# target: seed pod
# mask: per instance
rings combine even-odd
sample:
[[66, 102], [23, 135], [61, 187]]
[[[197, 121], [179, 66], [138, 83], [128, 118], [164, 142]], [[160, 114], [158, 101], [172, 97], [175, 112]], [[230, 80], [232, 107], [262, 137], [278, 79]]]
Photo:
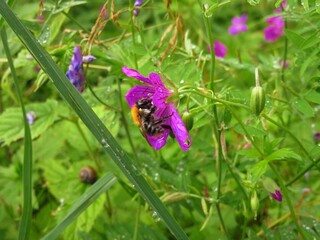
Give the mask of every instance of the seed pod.
[[192, 129], [194, 121], [193, 116], [190, 112], [186, 111], [187, 112], [183, 112], [182, 115], [182, 119], [185, 125], [187, 130], [190, 131]]
[[257, 67], [255, 70], [255, 78], [256, 86], [252, 89], [250, 101], [250, 107], [253, 113], [255, 113], [256, 117], [257, 115], [258, 117], [263, 110], [265, 106], [265, 94], [263, 89], [260, 85], [259, 76], [259, 72]]
[[251, 208], [254, 213], [254, 217], [256, 220], [257, 216], [257, 212], [259, 207], [259, 199], [257, 195], [257, 193], [255, 190], [253, 194], [251, 197], [250, 202]]
[[252, 89], [250, 101], [250, 107], [253, 113], [255, 113], [258, 117], [260, 114], [263, 110], [265, 106], [265, 94], [263, 89], [261, 86], [257, 86]]
[[82, 182], [91, 184], [95, 183], [97, 179], [97, 175], [95, 169], [94, 169], [90, 166], [87, 166], [83, 167], [80, 171], [80, 175], [79, 173], [80, 179]]

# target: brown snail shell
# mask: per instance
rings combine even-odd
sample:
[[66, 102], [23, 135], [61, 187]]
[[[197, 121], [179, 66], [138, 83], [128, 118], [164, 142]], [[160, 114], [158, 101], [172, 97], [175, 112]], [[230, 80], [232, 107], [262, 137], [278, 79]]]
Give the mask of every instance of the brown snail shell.
[[82, 182], [92, 184], [96, 182], [97, 178], [97, 174], [95, 170], [95, 169], [90, 166], [86, 166], [82, 168], [81, 168], [79, 176], [80, 176], [81, 183]]

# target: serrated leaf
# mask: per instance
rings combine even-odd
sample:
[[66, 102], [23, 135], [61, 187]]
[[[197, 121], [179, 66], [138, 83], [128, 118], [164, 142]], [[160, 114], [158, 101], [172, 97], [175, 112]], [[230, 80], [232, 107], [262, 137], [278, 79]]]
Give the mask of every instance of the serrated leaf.
[[308, 118], [309, 117], [313, 117], [315, 113], [314, 110], [307, 101], [303, 100], [305, 99], [298, 98], [294, 103], [294, 105], [298, 111], [299, 111], [304, 114], [304, 116]]
[[[60, 107], [57, 101], [53, 100], [49, 100], [43, 103], [38, 103], [26, 105], [27, 112], [33, 111], [36, 117], [34, 123], [30, 126], [33, 139], [38, 137], [41, 134], [48, 129], [49, 126], [53, 124], [55, 120], [57, 120]], [[7, 108], [0, 117], [0, 139], [4, 141], [4, 144], [9, 144], [19, 139], [23, 138], [24, 134], [24, 130], [22, 116], [20, 108]]]
[[301, 161], [302, 160], [300, 156], [300, 155], [297, 154], [292, 150], [288, 148], [283, 148], [274, 152], [265, 158], [264, 161], [272, 161], [276, 160], [291, 159], [295, 159], [299, 161]]
[[285, 30], [285, 35], [289, 40], [290, 41], [297, 47], [301, 49], [302, 45], [305, 40], [302, 36], [293, 31], [289, 30]]
[[251, 172], [253, 181], [256, 181], [267, 171], [268, 161], [264, 160], [262, 160], [251, 167], [250, 172]]
[[307, 93], [307, 96], [306, 94], [305, 99], [311, 102], [315, 103], [320, 104], [320, 93], [319, 93], [314, 90], [310, 91], [312, 92]]
[[[251, 136], [256, 137], [262, 137], [266, 135], [267, 133], [263, 130], [261, 128], [257, 128], [252, 126], [246, 125], [244, 125], [244, 126], [246, 130]], [[244, 135], [246, 135], [246, 133], [243, 128], [240, 124], [238, 124], [234, 126], [234, 130], [238, 133]]]

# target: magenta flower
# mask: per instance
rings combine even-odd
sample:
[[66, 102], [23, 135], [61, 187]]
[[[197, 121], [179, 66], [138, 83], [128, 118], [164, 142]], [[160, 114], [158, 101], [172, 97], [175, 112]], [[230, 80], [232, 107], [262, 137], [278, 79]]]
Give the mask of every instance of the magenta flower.
[[74, 47], [74, 54], [71, 60], [68, 70], [66, 74], [67, 77], [73, 85], [77, 88], [80, 93], [82, 93], [84, 89], [85, 78], [83, 69], [82, 65], [83, 61], [84, 63], [88, 63], [92, 62], [95, 58], [95, 57], [90, 55], [88, 56], [84, 56], [83, 58], [81, 50], [79, 46]]
[[275, 193], [270, 193], [271, 195], [271, 197], [280, 202], [282, 202], [282, 195], [279, 189], [277, 189], [276, 188]]
[[282, 6], [283, 7], [279, 6], [280, 7], [276, 8], [275, 12], [282, 12], [282, 7], [285, 8], [286, 8], [287, 4], [286, 0], [285, 2], [284, 0], [281, 4]]
[[[225, 45], [219, 41], [217, 40], [215, 40], [214, 43], [214, 50], [215, 56], [220, 58], [224, 58], [227, 52], [227, 49]], [[207, 48], [208, 52], [212, 51], [211, 50], [211, 48], [209, 44]]]
[[273, 42], [277, 40], [280, 36], [284, 35], [284, 21], [281, 16], [276, 16], [268, 18], [267, 17], [266, 22], [270, 25], [264, 30], [265, 40], [265, 41], [269, 42]]
[[229, 34], [233, 35], [237, 35], [238, 33], [247, 31], [248, 30], [248, 26], [246, 24], [247, 18], [247, 14], [244, 14], [240, 17], [236, 16], [232, 18], [232, 24], [229, 28], [228, 30]]
[[172, 131], [183, 151], [188, 150], [191, 144], [191, 139], [182, 120], [172, 102], [167, 102], [169, 96], [171, 96], [173, 92], [165, 87], [159, 75], [155, 73], [150, 73], [149, 77], [145, 77], [135, 70], [125, 66], [121, 69], [127, 76], [142, 81], [145, 85], [136, 86], [130, 89], [126, 95], [126, 99], [131, 109], [134, 109], [138, 101], [144, 100], [149, 103], [150, 107], [155, 110], [154, 114], [154, 122], [158, 122], [157, 127], [162, 129], [161, 130], [160, 134], [150, 135], [143, 133], [150, 145], [156, 150], [158, 150], [164, 146], [169, 135]]

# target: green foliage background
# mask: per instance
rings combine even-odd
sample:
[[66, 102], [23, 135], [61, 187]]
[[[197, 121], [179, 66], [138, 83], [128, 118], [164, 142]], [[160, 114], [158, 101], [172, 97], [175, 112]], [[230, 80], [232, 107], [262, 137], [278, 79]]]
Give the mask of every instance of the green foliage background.
[[[95, 62], [84, 66], [86, 74], [86, 88], [82, 96], [132, 161], [132, 165], [145, 179], [190, 239], [211, 239], [217, 236], [221, 239], [320, 239], [319, 176], [320, 148], [313, 135], [320, 131], [319, 120], [320, 91], [319, 84], [319, 5], [317, 1], [287, 1], [287, 6], [281, 15], [286, 21], [285, 35], [272, 43], [265, 42], [263, 33], [266, 18], [274, 15], [274, 10], [281, 3], [272, 1], [254, 2], [233, 1], [229, 2], [179, 0], [173, 1], [145, 1], [137, 18], [132, 15], [134, 1], [107, 1], [107, 15], [105, 19], [98, 18], [103, 1], [45, 1], [43, 9], [44, 22], [37, 21], [40, 1], [9, 1], [10, 6], [62, 71], [66, 73], [75, 46], [80, 45], [83, 52], [96, 56]], [[165, 227], [171, 224], [160, 217], [158, 212], [150, 207], [110, 155], [105, 154], [104, 148], [80, 119], [76, 110], [65, 101], [64, 93], [54, 87], [55, 80], [41, 68], [9, 26], [1, 19], [0, 28], [6, 28], [11, 55], [26, 111], [33, 111], [36, 116], [34, 124], [30, 125], [32, 137], [32, 212], [29, 239], [49, 238], [52, 230], [59, 234], [58, 239], [170, 239], [178, 235]], [[5, 239], [17, 239], [23, 206], [24, 126], [21, 110], [7, 56], [0, 44], [0, 223], [0, 235]], [[193, 142], [189, 151], [183, 152], [174, 138], [170, 138], [163, 149], [154, 152], [132, 121], [124, 96], [129, 89], [140, 83], [125, 76], [120, 69], [124, 66], [136, 69], [146, 77], [151, 71], [159, 73], [167, 86], [177, 90], [176, 105], [180, 113], [189, 110], [195, 123], [190, 133]], [[258, 118], [249, 109], [250, 93], [255, 84], [255, 68], [259, 68], [260, 82], [266, 93], [266, 107]], [[222, 42], [229, 48], [226, 57], [213, 59], [206, 49], [211, 40], [206, 31], [206, 23], [214, 39]], [[235, 36], [229, 35], [227, 30], [233, 17], [248, 14], [248, 31]], [[99, 181], [92, 186], [80, 180], [79, 174], [86, 165], [95, 168]], [[284, 196], [281, 203], [271, 198], [266, 184], [272, 178]], [[215, 62], [213, 85], [211, 79], [212, 62]], [[288, 68], [283, 68], [280, 61], [288, 59]], [[209, 11], [203, 7], [206, 2]]]

